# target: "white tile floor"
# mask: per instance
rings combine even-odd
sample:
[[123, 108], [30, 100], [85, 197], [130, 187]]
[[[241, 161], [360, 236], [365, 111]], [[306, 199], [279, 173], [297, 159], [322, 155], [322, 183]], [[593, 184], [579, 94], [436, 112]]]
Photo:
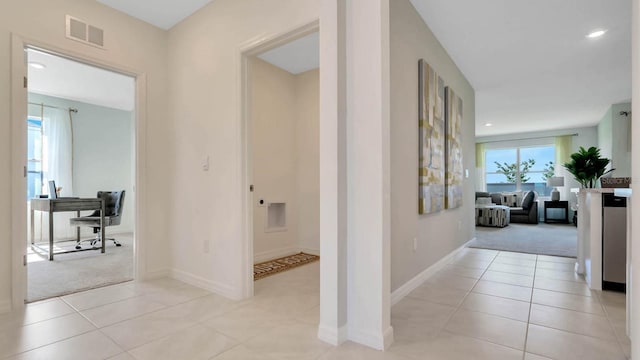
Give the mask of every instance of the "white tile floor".
[[350, 342], [335, 348], [316, 340], [319, 306], [319, 269], [318, 262], [257, 281], [255, 298], [249, 301], [235, 302], [171, 279], [116, 285], [28, 305], [24, 313], [0, 315], [0, 358], [21, 359], [212, 359], [220, 360], [283, 359], [396, 359], [515, 359], [522, 360], [557, 359], [627, 359], [631, 344], [624, 334], [625, 298], [622, 294], [590, 291], [583, 280], [573, 274], [571, 261], [561, 258], [466, 248], [446, 267], [392, 308], [395, 342], [387, 352], [378, 352]]

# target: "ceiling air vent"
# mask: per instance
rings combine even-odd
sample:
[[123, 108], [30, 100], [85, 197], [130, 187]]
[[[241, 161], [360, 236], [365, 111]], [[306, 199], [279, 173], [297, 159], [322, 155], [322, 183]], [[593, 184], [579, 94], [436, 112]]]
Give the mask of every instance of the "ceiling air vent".
[[88, 24], [82, 20], [66, 14], [66, 37], [73, 40], [79, 41], [83, 43], [101, 48], [104, 48], [104, 30]]

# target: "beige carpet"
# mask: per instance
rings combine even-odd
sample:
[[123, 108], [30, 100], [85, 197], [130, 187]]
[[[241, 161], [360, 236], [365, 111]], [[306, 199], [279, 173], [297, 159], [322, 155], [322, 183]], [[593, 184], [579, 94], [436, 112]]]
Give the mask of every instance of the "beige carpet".
[[470, 242], [468, 247], [518, 252], [568, 257], [577, 257], [577, 229], [574, 225], [560, 224], [526, 224], [512, 223], [505, 228], [485, 227], [476, 226], [476, 239]]
[[300, 253], [260, 263], [254, 265], [254, 281], [287, 270], [312, 262], [319, 260], [319, 256], [309, 254], [301, 252]]
[[[106, 244], [106, 251], [103, 255], [100, 250], [54, 255], [54, 261], [47, 261], [48, 257], [39, 250], [28, 249], [28, 292], [27, 301], [31, 302], [81, 291], [131, 280], [133, 279], [133, 234], [119, 234], [114, 236], [123, 246], [117, 247], [109, 239]], [[73, 249], [76, 242], [62, 242], [56, 244], [56, 248], [63, 249]], [[82, 247], [90, 246], [86, 241]]]

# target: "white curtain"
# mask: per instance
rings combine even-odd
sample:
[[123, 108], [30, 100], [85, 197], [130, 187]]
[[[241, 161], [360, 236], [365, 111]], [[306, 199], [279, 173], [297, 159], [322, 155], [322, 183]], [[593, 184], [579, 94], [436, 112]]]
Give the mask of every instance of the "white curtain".
[[[43, 159], [43, 172], [45, 192], [48, 188], [48, 180], [54, 180], [57, 187], [61, 188], [60, 197], [68, 197], [73, 196], [72, 151], [72, 130], [68, 112], [60, 109], [44, 108], [43, 129], [43, 148], [45, 149]], [[55, 213], [54, 218], [54, 239], [71, 238], [75, 236], [75, 228], [69, 227], [69, 218], [75, 217], [76, 213]], [[48, 229], [48, 223], [46, 215], [42, 220], [43, 229]], [[45, 239], [47, 237], [48, 231], [43, 231]]]

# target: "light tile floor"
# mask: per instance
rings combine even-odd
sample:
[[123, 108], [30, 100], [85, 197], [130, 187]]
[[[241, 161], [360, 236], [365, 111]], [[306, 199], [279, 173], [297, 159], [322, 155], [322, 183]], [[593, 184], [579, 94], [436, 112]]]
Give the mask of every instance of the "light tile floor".
[[583, 280], [572, 273], [573, 261], [563, 258], [465, 248], [443, 269], [392, 308], [395, 342], [387, 352], [378, 352], [350, 342], [335, 348], [316, 339], [319, 308], [319, 264], [314, 263], [258, 281], [255, 285], [256, 297], [247, 301], [232, 301], [171, 279], [122, 284], [30, 304], [23, 313], [0, 315], [0, 358], [21, 359], [221, 359], [319, 359], [323, 360], [358, 359], [376, 360], [447, 359], [514, 359], [523, 360], [558, 359], [625, 359], [629, 357], [630, 341], [624, 334], [625, 300], [623, 294], [590, 291]]

